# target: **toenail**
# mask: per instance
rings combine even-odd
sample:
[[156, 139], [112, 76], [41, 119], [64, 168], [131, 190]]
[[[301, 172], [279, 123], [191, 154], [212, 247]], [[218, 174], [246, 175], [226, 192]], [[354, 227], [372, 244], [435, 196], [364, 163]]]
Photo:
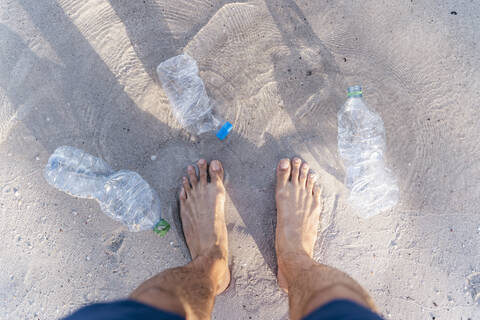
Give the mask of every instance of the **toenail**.
[[220, 167], [218, 161], [214, 160], [216, 161], [212, 161], [211, 164], [212, 170], [217, 171], [221, 168]]
[[284, 159], [280, 161], [280, 168], [286, 170], [284, 169], [288, 169], [289, 165], [289, 161], [285, 159]]
[[189, 166], [188, 169], [189, 172], [192, 173], [193, 173], [193, 167], [191, 166]]
[[293, 160], [295, 164], [299, 164], [301, 160], [298, 158], [296, 158]]
[[205, 159], [200, 159], [199, 162], [199, 164], [203, 165], [204, 163], [205, 165], [206, 161]]

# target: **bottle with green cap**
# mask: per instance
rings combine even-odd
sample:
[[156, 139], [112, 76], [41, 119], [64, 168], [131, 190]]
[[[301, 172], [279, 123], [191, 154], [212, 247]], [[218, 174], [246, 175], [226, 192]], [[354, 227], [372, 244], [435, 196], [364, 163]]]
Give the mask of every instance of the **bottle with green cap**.
[[115, 171], [103, 160], [71, 146], [61, 146], [55, 150], [49, 159], [44, 172], [45, 178], [50, 185], [64, 192], [77, 197], [97, 200], [103, 212], [113, 219], [121, 222], [134, 232], [145, 230], [152, 230], [162, 236], [166, 234], [170, 228], [169, 223], [161, 217], [160, 199], [154, 189], [136, 172], [125, 170]]
[[199, 135], [209, 132], [213, 132], [220, 140], [224, 140], [233, 128], [231, 123], [223, 120], [213, 112], [213, 102], [208, 96], [203, 81], [198, 75], [199, 71], [196, 61], [186, 53], [173, 57], [159, 64], [157, 68], [157, 74], [170, 103], [172, 111], [175, 117], [183, 127], [192, 134]]
[[385, 152], [386, 146], [384, 125], [380, 116], [372, 110], [368, 108], [363, 99], [362, 87], [357, 85], [348, 88], [347, 94], [348, 99], [338, 113], [338, 148], [340, 156], [343, 160], [346, 172], [345, 177], [345, 185], [350, 191], [349, 199], [358, 216], [366, 218], [376, 215], [395, 206], [398, 201], [399, 190], [394, 176], [385, 164]]

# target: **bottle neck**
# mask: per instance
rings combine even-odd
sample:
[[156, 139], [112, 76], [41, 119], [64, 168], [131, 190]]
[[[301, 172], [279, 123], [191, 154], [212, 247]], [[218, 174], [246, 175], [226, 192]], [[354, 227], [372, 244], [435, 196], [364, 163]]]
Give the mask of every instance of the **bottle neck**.
[[348, 88], [347, 92], [347, 96], [350, 98], [355, 98], [362, 97], [363, 95], [362, 89], [361, 86], [360, 86], [356, 85], [358, 86], [353, 86]]

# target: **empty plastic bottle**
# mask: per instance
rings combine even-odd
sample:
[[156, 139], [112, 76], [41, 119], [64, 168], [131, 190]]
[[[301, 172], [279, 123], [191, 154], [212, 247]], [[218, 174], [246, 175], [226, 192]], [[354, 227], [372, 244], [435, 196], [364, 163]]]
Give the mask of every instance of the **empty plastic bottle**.
[[350, 192], [350, 201], [357, 209], [357, 213], [360, 217], [367, 218], [389, 209], [397, 204], [399, 192], [395, 177], [385, 165], [384, 154], [386, 146], [385, 141], [385, 132], [383, 122], [380, 116], [366, 106], [362, 98], [362, 88], [358, 86], [348, 87], [348, 99], [338, 113], [338, 145], [339, 153], [344, 162], [346, 172], [345, 183]]
[[49, 159], [45, 171], [45, 178], [50, 185], [73, 196], [97, 200], [103, 212], [112, 218], [127, 225], [130, 231], [139, 231], [151, 229], [161, 235], [166, 234], [171, 226], [161, 218], [161, 210], [159, 196], [137, 172], [122, 170], [115, 172], [106, 162], [79, 149], [68, 146], [63, 146], [56, 149]]
[[215, 132], [217, 137], [221, 140], [224, 140], [233, 127], [231, 123], [221, 120], [218, 116], [213, 114], [213, 103], [208, 96], [203, 82], [198, 74], [199, 70], [196, 61], [186, 53], [173, 57], [161, 63], [157, 68], [157, 73], [166, 94], [170, 102], [174, 116], [186, 130], [193, 134], [198, 135], [208, 132]]

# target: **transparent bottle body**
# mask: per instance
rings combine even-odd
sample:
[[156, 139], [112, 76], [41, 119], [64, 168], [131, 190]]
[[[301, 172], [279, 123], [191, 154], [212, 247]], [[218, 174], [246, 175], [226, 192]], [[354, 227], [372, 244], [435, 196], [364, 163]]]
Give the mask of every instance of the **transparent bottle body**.
[[349, 201], [355, 208], [358, 215], [366, 218], [392, 208], [398, 201], [398, 187], [395, 177], [387, 167], [385, 161], [385, 132], [383, 122], [380, 116], [367, 107], [361, 96], [349, 97], [338, 113], [338, 149], [345, 166], [345, 185], [350, 191]]
[[175, 117], [184, 128], [192, 134], [199, 135], [209, 132], [217, 132], [223, 128], [228, 128], [227, 134], [231, 129], [231, 125], [214, 113], [214, 106], [213, 101], [208, 97], [203, 80], [198, 76], [199, 70], [196, 61], [186, 53], [173, 57], [159, 64], [157, 68], [157, 74], [170, 103], [172, 111]]
[[210, 132], [214, 133], [218, 131], [225, 123], [222, 119], [214, 115], [211, 111], [201, 116], [193, 123], [185, 128], [190, 132], [196, 135], [201, 135]]
[[112, 218], [123, 223], [132, 231], [140, 231], [154, 228], [161, 219], [161, 207], [158, 195], [138, 173], [126, 170], [114, 171], [106, 162], [79, 149], [68, 146], [63, 146], [56, 149], [49, 159], [44, 174], [46, 181], [56, 188], [73, 196], [97, 200], [103, 212]]

